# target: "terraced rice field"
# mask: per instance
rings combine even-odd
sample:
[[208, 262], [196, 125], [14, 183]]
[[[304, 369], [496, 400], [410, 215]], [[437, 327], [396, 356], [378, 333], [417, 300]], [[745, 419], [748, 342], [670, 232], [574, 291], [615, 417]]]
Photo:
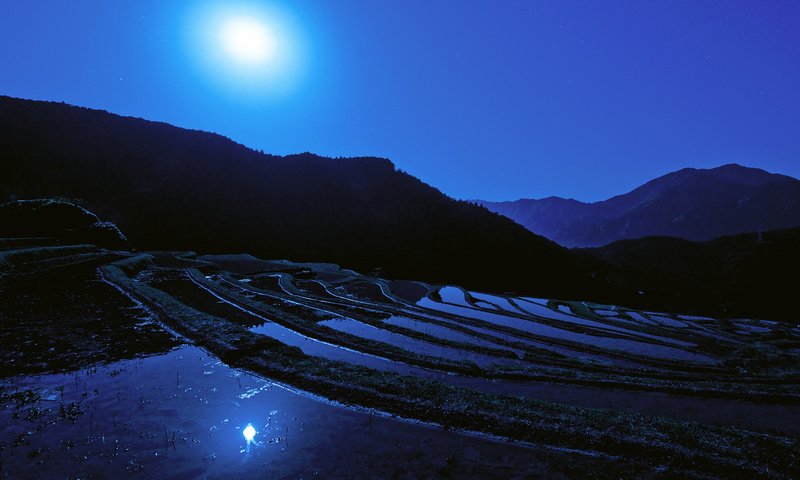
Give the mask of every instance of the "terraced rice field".
[[[317, 420], [311, 436], [285, 412], [316, 418], [338, 418], [356, 437], [351, 446], [361, 456], [371, 447], [390, 450], [389, 444], [371, 433], [375, 414], [427, 422], [429, 426], [380, 422], [397, 443], [428, 430], [433, 451], [441, 452], [450, 443], [480, 450], [495, 458], [504, 448], [487, 437], [479, 439], [446, 430], [501, 437], [516, 442], [507, 448], [509, 468], [460, 460], [446, 471], [504, 477], [511, 471], [533, 474], [556, 471], [571, 462], [582, 472], [634, 475], [707, 477], [745, 471], [754, 477], [789, 478], [797, 472], [796, 448], [800, 434], [800, 333], [795, 325], [750, 319], [720, 319], [664, 312], [645, 312], [617, 306], [471, 291], [457, 286], [391, 281], [365, 276], [333, 265], [267, 261], [236, 255], [193, 258], [185, 254], [132, 255], [84, 247], [19, 249], [2, 252], [6, 267], [0, 285], [12, 290], [24, 278], [48, 277], [54, 272], [80, 272], [80, 282], [102, 289], [89, 299], [100, 317], [117, 312], [128, 332], [138, 324], [157, 329], [163, 351], [145, 351], [139, 346], [99, 367], [80, 361], [35, 377], [28, 367], [5, 376], [5, 415], [49, 407], [41, 402], [85, 405], [79, 387], [64, 387], [72, 377], [98, 386], [92, 415], [105, 416], [97, 431], [89, 419], [88, 443], [76, 449], [92, 459], [69, 467], [79, 476], [99, 470], [100, 432], [134, 450], [113, 453], [129, 463], [129, 475], [203, 455], [203, 464], [187, 476], [221, 475], [213, 456], [228, 460], [252, 458], [236, 435], [246, 418], [254, 418], [271, 442], [310, 442], [320, 448], [320, 428], [338, 428], [333, 421]], [[149, 383], [138, 370], [153, 373], [153, 397], [163, 406], [143, 431], [168, 423], [165, 452], [172, 459], [154, 463], [148, 454], [157, 440], [139, 442], [115, 422], [134, 422], [107, 397], [117, 388], [120, 402], [136, 405], [136, 386]], [[23, 455], [47, 451], [56, 470], [69, 454], [36, 435], [18, 437], [25, 423], [16, 417], [1, 431], [5, 471], [21, 472]], [[313, 473], [285, 448], [256, 450], [260, 463], [279, 456], [289, 462], [275, 474]], [[199, 410], [178, 411], [179, 401], [210, 401], [214, 424], [198, 420]], [[188, 449], [197, 431], [214, 426], [226, 440], [203, 440], [203, 448]], [[62, 445], [77, 435], [73, 427], [43, 427]], [[85, 368], [125, 372], [120, 383], [83, 373]], [[281, 425], [294, 433], [283, 435], [263, 411], [274, 399]], [[178, 384], [192, 385], [196, 393], [178, 389], [169, 397], [164, 365]], [[377, 474], [388, 474], [408, 460], [408, 455], [392, 455], [397, 464], [383, 464]], [[249, 406], [246, 415], [239, 406], [229, 419], [222, 411], [226, 399]], [[342, 474], [343, 465], [316, 458], [332, 474]], [[29, 309], [4, 310], [4, 322], [12, 322]], [[34, 391], [33, 403], [17, 402], [16, 393]], [[243, 372], [250, 372], [245, 387], [232, 388]], [[203, 365], [213, 365], [214, 379], [203, 379]], [[183, 346], [178, 359], [168, 338]], [[170, 440], [170, 427], [179, 432], [180, 442]], [[241, 388], [264, 400], [244, 398]], [[62, 399], [48, 400], [55, 388]], [[427, 453], [420, 462], [437, 463]], [[332, 448], [329, 455], [341, 455], [341, 449]], [[147, 357], [138, 364], [129, 356]], [[526, 471], [525, 461], [539, 470]], [[118, 346], [121, 337], [107, 340]], [[7, 333], [6, 345], [16, 341]]]

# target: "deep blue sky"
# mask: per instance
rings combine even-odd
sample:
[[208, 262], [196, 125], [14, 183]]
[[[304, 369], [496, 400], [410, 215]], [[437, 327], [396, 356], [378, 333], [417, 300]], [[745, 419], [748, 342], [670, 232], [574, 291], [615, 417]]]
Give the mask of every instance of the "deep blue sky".
[[[0, 11], [0, 94], [61, 101], [220, 133], [248, 146], [279, 154], [309, 151], [331, 156], [375, 155], [391, 158], [398, 167], [458, 198], [509, 199], [555, 195], [593, 201], [626, 191], [651, 178], [685, 166], [708, 167], [735, 162], [800, 177], [800, 3], [792, 1], [578, 1], [354, 0], [261, 2], [54, 0], [1, 0]], [[257, 93], [234, 78], [237, 72], [203, 64], [209, 47], [197, 38], [198, 15], [215, 10], [208, 4], [242, 6], [273, 12], [292, 58]]]

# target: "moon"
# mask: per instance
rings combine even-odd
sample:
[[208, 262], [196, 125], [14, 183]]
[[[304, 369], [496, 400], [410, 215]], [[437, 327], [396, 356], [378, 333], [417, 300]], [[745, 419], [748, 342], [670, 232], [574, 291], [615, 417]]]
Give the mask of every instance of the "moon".
[[310, 38], [295, 11], [277, 4], [247, 0], [198, 0], [196, 4], [186, 7], [182, 29], [186, 50], [190, 55], [196, 80], [213, 89], [213, 93], [226, 99], [245, 103], [282, 101], [303, 86], [310, 59]]
[[219, 39], [224, 51], [229, 58], [243, 65], [256, 66], [263, 66], [275, 57], [276, 41], [274, 34], [266, 25], [257, 19], [252, 17], [239, 16], [226, 19], [221, 25], [219, 32]]

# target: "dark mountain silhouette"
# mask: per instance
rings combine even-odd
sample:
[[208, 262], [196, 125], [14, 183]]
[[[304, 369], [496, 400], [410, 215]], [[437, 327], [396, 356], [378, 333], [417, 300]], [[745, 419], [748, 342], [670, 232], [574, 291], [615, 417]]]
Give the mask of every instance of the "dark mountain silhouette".
[[590, 256], [569, 251], [484, 208], [450, 198], [395, 167], [389, 160], [376, 158], [324, 158], [309, 153], [280, 157], [259, 153], [218, 135], [57, 103], [0, 97], [0, 202], [6, 199], [57, 197], [72, 199], [118, 225], [136, 249], [189, 249], [205, 253], [248, 252], [262, 257], [333, 262], [366, 272], [378, 271], [387, 277], [458, 283], [476, 288], [524, 291], [564, 297], [596, 298], [623, 295], [602, 282], [603, 265]]
[[585, 203], [570, 199], [551, 197], [539, 200], [525, 199], [508, 202], [477, 202], [493, 211], [509, 217], [534, 232], [569, 247], [592, 247], [604, 245], [614, 241], [652, 236], [668, 236], [697, 241], [705, 241], [727, 235], [800, 226], [800, 181], [791, 177], [771, 173], [758, 169], [729, 164], [713, 169], [685, 169], [657, 178], [630, 192], [601, 202]]
[[624, 273], [626, 282], [637, 285], [647, 293], [649, 307], [669, 310], [690, 310], [714, 315], [741, 316], [796, 321], [798, 317], [793, 299], [797, 296], [797, 277], [800, 267], [800, 227], [759, 233], [751, 233], [722, 237], [709, 242], [695, 242], [669, 237], [651, 237], [640, 239], [618, 241], [603, 247], [583, 250], [613, 265]]

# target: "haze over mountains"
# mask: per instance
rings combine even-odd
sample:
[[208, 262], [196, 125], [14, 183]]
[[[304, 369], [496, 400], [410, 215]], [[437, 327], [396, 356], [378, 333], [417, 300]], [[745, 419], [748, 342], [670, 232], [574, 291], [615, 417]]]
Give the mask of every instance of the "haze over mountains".
[[531, 231], [549, 238], [566, 247], [599, 247], [618, 240], [657, 236], [668, 236], [697, 241], [706, 241], [727, 235], [800, 226], [800, 181], [794, 178], [734, 164], [730, 164], [708, 170], [688, 168], [659, 177], [628, 193], [595, 203], [586, 203], [558, 197], [500, 202], [477, 201], [490, 210], [511, 218]]

